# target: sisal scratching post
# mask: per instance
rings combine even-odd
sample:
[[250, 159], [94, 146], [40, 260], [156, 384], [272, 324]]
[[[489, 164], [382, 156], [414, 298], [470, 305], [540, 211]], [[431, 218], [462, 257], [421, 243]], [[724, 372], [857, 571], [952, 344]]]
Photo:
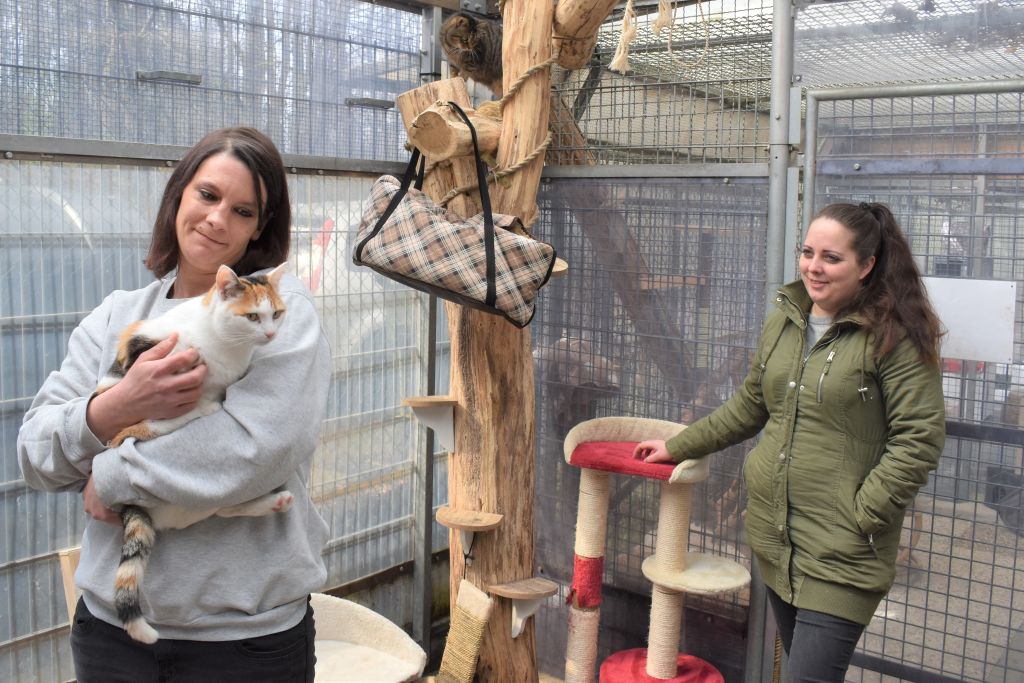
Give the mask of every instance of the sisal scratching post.
[[628, 0], [624, 11], [623, 18], [622, 31], [616, 51], [608, 68], [613, 71], [624, 74], [629, 70], [628, 56], [630, 44], [636, 36], [636, 18], [633, 4], [633, 0]]
[[[655, 584], [652, 590], [652, 603], [649, 628], [649, 642], [646, 671], [652, 678], [671, 679], [677, 674], [677, 661], [684, 597], [682, 592]], [[661, 487], [657, 535], [655, 543], [655, 556], [660, 569], [675, 574], [686, 570], [686, 565], [692, 484], [662, 482]]]
[[485, 629], [493, 604], [492, 599], [464, 578], [460, 583], [454, 612], [451, 617], [450, 626], [437, 679], [438, 683], [472, 683], [476, 672], [477, 662]]
[[583, 468], [581, 471], [575, 545], [574, 573], [568, 601], [570, 605], [565, 673], [565, 683], [590, 683], [593, 679], [596, 660], [601, 597], [601, 586], [606, 539], [606, 531], [609, 494], [609, 476], [607, 472]]

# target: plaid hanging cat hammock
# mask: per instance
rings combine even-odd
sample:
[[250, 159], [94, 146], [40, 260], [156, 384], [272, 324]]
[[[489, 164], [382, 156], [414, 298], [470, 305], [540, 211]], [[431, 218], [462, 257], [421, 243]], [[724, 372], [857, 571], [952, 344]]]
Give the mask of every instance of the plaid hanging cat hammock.
[[454, 102], [448, 102], [468, 127], [472, 137], [482, 212], [469, 218], [462, 217], [437, 204], [423, 192], [425, 159], [415, 147], [403, 177], [381, 176], [371, 188], [369, 204], [361, 219], [353, 259], [355, 264], [368, 266], [386, 277], [447, 300], [500, 316], [522, 329], [533, 318], [536, 294], [550, 278], [557, 254], [551, 245], [515, 233], [510, 230], [521, 223], [516, 216], [493, 214], [486, 181], [486, 168], [481, 158], [475, 129], [466, 113]]

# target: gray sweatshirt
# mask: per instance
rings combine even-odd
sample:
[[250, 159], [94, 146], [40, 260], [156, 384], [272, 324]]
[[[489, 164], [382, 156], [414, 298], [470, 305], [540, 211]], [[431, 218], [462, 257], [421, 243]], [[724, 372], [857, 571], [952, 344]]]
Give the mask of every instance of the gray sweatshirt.
[[[139, 290], [113, 292], [73, 330], [62, 367], [47, 378], [26, 415], [18, 436], [18, 454], [24, 478], [31, 487], [48, 491], [81, 490], [90, 471], [100, 498], [111, 509], [124, 504], [151, 505], [163, 502], [190, 507], [234, 506], [284, 486], [296, 496], [290, 511], [263, 517], [209, 518], [185, 529], [160, 531], [141, 587], [143, 614], [164, 638], [212, 641], [257, 637], [289, 628], [303, 619], [308, 594], [323, 587], [327, 573], [321, 555], [329, 530], [307, 494], [312, 458], [324, 416], [331, 369], [331, 354], [310, 294], [298, 279], [286, 275], [279, 286], [288, 311], [276, 339], [256, 349], [249, 372], [228, 389], [222, 410], [198, 419], [169, 434], [142, 443], [130, 438], [118, 448], [106, 449], [86, 425], [86, 405], [99, 380], [114, 359], [119, 332], [132, 321], [159, 315], [185, 300], [167, 298], [173, 275]], [[114, 606], [114, 576], [120, 558], [121, 528], [89, 519], [84, 532], [80, 564], [75, 577], [89, 610], [100, 619], [120, 626]]]

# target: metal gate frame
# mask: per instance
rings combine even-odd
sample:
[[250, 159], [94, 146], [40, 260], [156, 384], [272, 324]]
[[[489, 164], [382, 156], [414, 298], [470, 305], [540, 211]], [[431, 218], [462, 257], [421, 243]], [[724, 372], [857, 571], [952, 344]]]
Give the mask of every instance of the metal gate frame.
[[[800, 234], [806, 231], [815, 213], [815, 199], [818, 164], [817, 154], [819, 115], [819, 103], [826, 101], [966, 95], [989, 95], [1024, 92], [1024, 79], [937, 83], [818, 89], [806, 90], [805, 129], [803, 148], [803, 197]], [[905, 172], [909, 174], [925, 174], [929, 172], [975, 174], [998, 173], [1024, 175], [1024, 159], [988, 158], [933, 160], [926, 169], [918, 160], [874, 162], [888, 164], [887, 172]], [[955, 683], [960, 680], [921, 669], [916, 667], [856, 651], [852, 664], [864, 670], [919, 683]], [[947, 419], [946, 428], [948, 436], [1024, 446], [1024, 431], [1005, 426], [986, 425]]]

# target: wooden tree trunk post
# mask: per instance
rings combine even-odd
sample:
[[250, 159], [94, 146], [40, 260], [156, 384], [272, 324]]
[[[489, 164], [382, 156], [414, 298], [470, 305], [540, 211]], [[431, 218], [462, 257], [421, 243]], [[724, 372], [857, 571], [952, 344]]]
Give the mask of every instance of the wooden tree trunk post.
[[[485, 590], [489, 586], [534, 576], [533, 516], [535, 481], [535, 403], [533, 368], [529, 330], [516, 328], [502, 318], [452, 304], [446, 304], [451, 342], [450, 394], [459, 402], [455, 412], [455, 446], [449, 460], [449, 507], [504, 515], [502, 524], [494, 530], [474, 535], [471, 564], [464, 563], [461, 535], [450, 533], [452, 607], [462, 578]], [[477, 671], [482, 681], [538, 681], [534, 620], [528, 620], [522, 634], [512, 639], [512, 602], [499, 598], [495, 603], [482, 644]], [[497, 164], [505, 168], [519, 162], [543, 143], [547, 135], [550, 83], [549, 70], [531, 75], [504, 108]], [[510, 0], [505, 5], [503, 62], [505, 89], [527, 69], [549, 59], [553, 6], [548, 1], [531, 4], [526, 0]], [[509, 178], [508, 186], [492, 186], [493, 210], [525, 217], [534, 215], [543, 159], [543, 154]], [[415, 116], [439, 100], [452, 100], [468, 106], [464, 83], [458, 78], [426, 85], [399, 96], [398, 105], [408, 131]], [[458, 157], [435, 168], [424, 188], [435, 200], [454, 186], [471, 183], [473, 166], [469, 157]], [[459, 196], [448, 206], [464, 216], [478, 211], [476, 194]]]
[[[452, 538], [451, 586], [456, 587], [463, 576], [480, 587], [534, 576], [535, 406], [534, 381], [529, 328], [520, 330], [496, 316], [448, 305], [452, 360], [451, 392], [460, 402], [455, 418], [456, 448], [449, 461], [449, 499], [451, 506], [504, 514], [504, 521], [496, 530], [475, 536], [472, 565], [463, 565], [460, 539]], [[500, 598], [495, 603], [481, 649], [478, 672], [481, 681], [538, 681], [534, 620], [528, 620], [524, 632], [515, 639], [511, 638], [512, 604]], [[498, 167], [510, 167], [534, 151], [546, 139], [550, 86], [549, 70], [532, 75], [508, 102], [503, 111], [498, 154]], [[509, 0], [504, 7], [503, 66], [505, 91], [523, 72], [549, 58], [553, 8], [549, 1]], [[491, 195], [495, 211], [527, 218], [534, 215], [544, 155], [508, 178], [508, 186], [493, 185]]]

